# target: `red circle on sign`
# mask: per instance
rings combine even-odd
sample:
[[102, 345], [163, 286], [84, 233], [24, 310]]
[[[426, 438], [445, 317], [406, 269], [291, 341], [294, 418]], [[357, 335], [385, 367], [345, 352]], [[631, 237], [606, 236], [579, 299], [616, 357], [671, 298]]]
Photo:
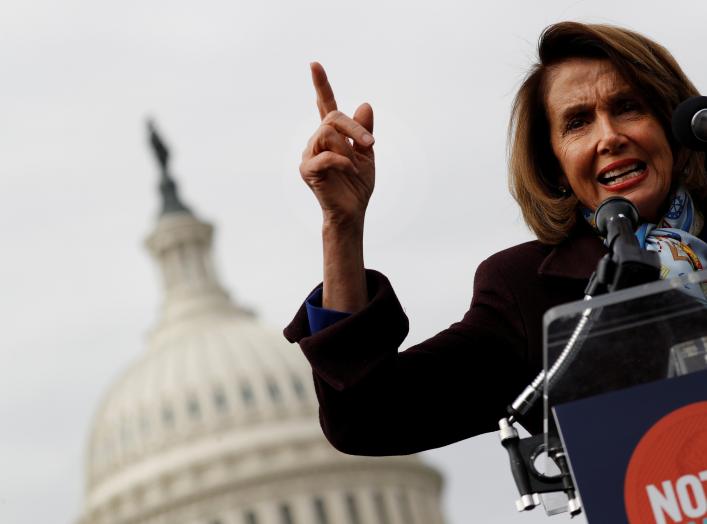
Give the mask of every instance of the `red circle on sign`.
[[[689, 511], [701, 505], [697, 499], [703, 492], [695, 494], [694, 481], [690, 490], [682, 486], [682, 490], [675, 490], [678, 479], [687, 475], [698, 477], [700, 472], [707, 471], [707, 400], [685, 406], [670, 413], [661, 419], [645, 433], [637, 445], [629, 462], [624, 483], [624, 501], [629, 524], [650, 524], [662, 521], [656, 520], [648, 493], [648, 486], [653, 485], [663, 494], [666, 501], [675, 501], [677, 505], [666, 502], [666, 507], [670, 507], [674, 513], [679, 512], [682, 520], [674, 520], [666, 513], [664, 521], [678, 524], [693, 521], [697, 516], [687, 517], [680, 503], [687, 499]], [[707, 481], [702, 481], [702, 488], [707, 494]], [[670, 485], [665, 489], [664, 481], [669, 481]]]

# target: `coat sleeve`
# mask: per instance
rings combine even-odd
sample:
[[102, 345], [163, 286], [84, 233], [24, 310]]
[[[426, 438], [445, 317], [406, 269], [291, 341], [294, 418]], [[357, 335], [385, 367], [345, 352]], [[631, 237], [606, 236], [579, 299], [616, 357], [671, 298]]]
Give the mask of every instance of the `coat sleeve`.
[[312, 366], [315, 386], [320, 406], [320, 421], [325, 435], [336, 448], [345, 453], [365, 455], [391, 455], [412, 453], [445, 445], [478, 434], [494, 430], [506, 407], [528, 382], [525, 330], [512, 293], [490, 259], [480, 265], [475, 278], [473, 298], [469, 310], [461, 320], [433, 337], [400, 353], [398, 349], [408, 332], [408, 320], [387, 278], [376, 271], [367, 270], [369, 304], [361, 311], [310, 336], [304, 305], [284, 332], [289, 341], [298, 343]]

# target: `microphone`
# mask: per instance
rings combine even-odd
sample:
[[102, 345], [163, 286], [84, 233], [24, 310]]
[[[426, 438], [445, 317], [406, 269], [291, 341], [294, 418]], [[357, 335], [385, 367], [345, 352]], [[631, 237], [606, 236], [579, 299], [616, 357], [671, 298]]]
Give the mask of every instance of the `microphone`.
[[610, 254], [604, 257], [600, 263], [595, 274], [597, 278], [593, 277], [588, 288], [600, 285], [607, 285], [609, 291], [614, 291], [660, 279], [660, 261], [657, 253], [643, 250], [634, 234], [635, 230], [639, 223], [639, 212], [633, 203], [622, 197], [612, 197], [607, 199], [598, 206], [595, 213], [595, 223], [602, 236], [606, 238], [606, 244]]
[[694, 96], [684, 101], [677, 106], [673, 113], [672, 120], [672, 129], [674, 137], [683, 145], [688, 148], [697, 151], [707, 151], [707, 97], [703, 96]]
[[634, 204], [624, 197], [609, 197], [601, 203], [596, 210], [595, 215], [595, 221], [597, 228], [602, 236], [607, 239], [607, 244], [610, 250], [616, 239], [622, 236], [624, 240], [637, 246], [638, 242], [633, 233], [638, 225], [639, 219], [638, 211]]

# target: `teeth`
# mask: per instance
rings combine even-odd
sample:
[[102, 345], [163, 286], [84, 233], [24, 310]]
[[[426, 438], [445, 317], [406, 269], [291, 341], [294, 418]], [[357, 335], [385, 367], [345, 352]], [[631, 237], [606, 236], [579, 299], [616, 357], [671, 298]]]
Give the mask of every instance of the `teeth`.
[[620, 183], [624, 182], [632, 178], [638, 177], [642, 173], [639, 171], [633, 171], [625, 175], [612, 179], [605, 183], [605, 185], [610, 186]]
[[636, 177], [646, 168], [645, 163], [641, 162], [636, 162], [636, 163], [620, 167], [602, 174], [599, 178], [600, 182], [606, 185], [613, 185]]

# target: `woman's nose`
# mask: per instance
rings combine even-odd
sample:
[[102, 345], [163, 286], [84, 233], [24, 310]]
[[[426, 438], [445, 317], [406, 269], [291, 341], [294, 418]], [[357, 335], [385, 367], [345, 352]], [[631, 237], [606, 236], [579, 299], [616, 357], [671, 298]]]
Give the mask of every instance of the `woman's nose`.
[[628, 139], [619, 126], [610, 116], [602, 116], [597, 119], [597, 125], [596, 127], [598, 135], [597, 144], [597, 154], [613, 154], [621, 151], [628, 142]]

